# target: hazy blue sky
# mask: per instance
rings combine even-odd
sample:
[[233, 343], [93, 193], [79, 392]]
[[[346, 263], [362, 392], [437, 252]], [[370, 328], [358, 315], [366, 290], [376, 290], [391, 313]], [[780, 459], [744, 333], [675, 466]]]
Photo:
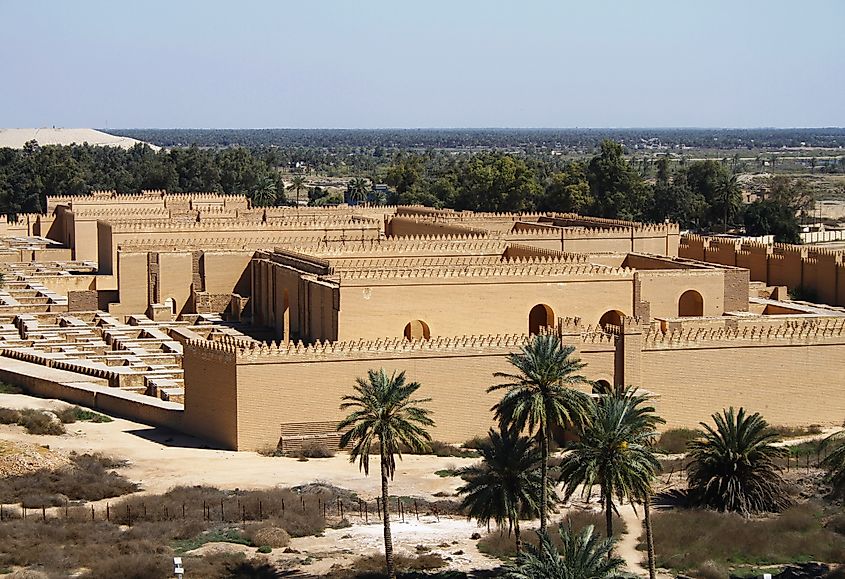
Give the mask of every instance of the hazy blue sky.
[[78, 1], [0, 0], [0, 22], [4, 52], [0, 65], [0, 127], [471, 127], [844, 126], [845, 118], [845, 0], [614, 1], [336, 0], [266, 1]]

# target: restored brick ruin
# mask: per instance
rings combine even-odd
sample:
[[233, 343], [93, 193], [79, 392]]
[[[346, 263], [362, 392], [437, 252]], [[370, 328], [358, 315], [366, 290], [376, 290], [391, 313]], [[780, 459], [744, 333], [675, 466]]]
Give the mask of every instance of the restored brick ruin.
[[[675, 224], [652, 225], [566, 214], [490, 214], [412, 207], [253, 208], [245, 197], [148, 191], [136, 196], [99, 191], [83, 197], [50, 197], [47, 215], [21, 215], [16, 223], [0, 223], [0, 262], [6, 282], [0, 292], [0, 378], [37, 392], [196, 435], [229, 449], [250, 450], [279, 444], [287, 451], [312, 438], [335, 444], [340, 398], [369, 367], [404, 370], [432, 396], [437, 439], [458, 443], [489, 428], [494, 397], [485, 392], [496, 371], [507, 369], [506, 357], [536, 332], [555, 331], [577, 348], [591, 380], [634, 385], [656, 395], [658, 409], [671, 426], [694, 426], [725, 405], [747, 405], [778, 425], [840, 424], [845, 416], [845, 319], [845, 284], [842, 255], [800, 247], [760, 245], [682, 235]], [[823, 305], [787, 299], [784, 286], [815, 291]]]

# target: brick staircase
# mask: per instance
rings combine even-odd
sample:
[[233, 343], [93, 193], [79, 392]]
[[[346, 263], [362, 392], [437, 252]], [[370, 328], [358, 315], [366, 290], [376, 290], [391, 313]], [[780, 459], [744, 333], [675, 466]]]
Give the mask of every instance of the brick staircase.
[[278, 450], [286, 455], [300, 451], [306, 444], [321, 444], [334, 451], [338, 448], [342, 433], [336, 432], [337, 422], [328, 421], [326, 422], [286, 423], [280, 424], [280, 436]]

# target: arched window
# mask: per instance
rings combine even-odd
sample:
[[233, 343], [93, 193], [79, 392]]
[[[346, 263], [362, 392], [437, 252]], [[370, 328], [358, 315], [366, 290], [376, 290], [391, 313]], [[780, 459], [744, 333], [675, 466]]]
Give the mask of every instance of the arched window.
[[704, 309], [703, 306], [703, 298], [700, 293], [694, 290], [688, 290], [680, 296], [678, 304], [678, 315], [681, 317], [691, 317], [695, 316], [699, 317], [703, 316]]
[[543, 304], [538, 304], [532, 308], [529, 314], [529, 334], [535, 334], [539, 333], [540, 329], [554, 325], [554, 313], [550, 306]]
[[606, 380], [599, 380], [594, 382], [592, 389], [592, 393], [596, 395], [601, 395], [610, 394], [614, 392], [614, 387]]
[[404, 334], [405, 339], [413, 341], [413, 340], [430, 339], [430, 330], [428, 325], [422, 320], [414, 320], [405, 325]]
[[611, 310], [604, 313], [601, 317], [599, 321], [599, 325], [603, 328], [608, 324], [618, 326], [622, 326], [622, 321], [624, 317], [624, 313], [618, 310]]

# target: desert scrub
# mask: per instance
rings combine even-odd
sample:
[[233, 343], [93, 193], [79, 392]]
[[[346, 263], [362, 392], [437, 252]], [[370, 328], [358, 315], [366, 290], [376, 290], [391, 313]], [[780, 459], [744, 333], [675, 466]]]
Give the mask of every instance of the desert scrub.
[[67, 424], [78, 422], [109, 423], [113, 421], [112, 418], [78, 406], [70, 406], [55, 413], [62, 423]]
[[678, 454], [687, 452], [687, 443], [698, 436], [698, 431], [693, 429], [683, 428], [674, 428], [662, 432], [656, 446], [657, 451], [669, 454]]
[[19, 503], [28, 508], [35, 508], [66, 505], [68, 501], [94, 501], [123, 495], [137, 491], [138, 486], [113, 470], [123, 465], [122, 462], [97, 454], [71, 454], [69, 465], [57, 469], [37, 471], [22, 475], [0, 478], [0, 503]]
[[692, 571], [698, 574], [707, 574], [708, 569], [717, 568], [721, 569], [738, 564], [765, 565], [809, 561], [836, 562], [845, 561], [845, 537], [836, 533], [834, 529], [824, 527], [824, 512], [822, 507], [813, 503], [795, 504], [780, 515], [748, 519], [736, 514], [702, 510], [683, 510], [653, 513], [652, 522], [655, 544], [661, 546], [657, 551], [657, 565], [681, 572]]

